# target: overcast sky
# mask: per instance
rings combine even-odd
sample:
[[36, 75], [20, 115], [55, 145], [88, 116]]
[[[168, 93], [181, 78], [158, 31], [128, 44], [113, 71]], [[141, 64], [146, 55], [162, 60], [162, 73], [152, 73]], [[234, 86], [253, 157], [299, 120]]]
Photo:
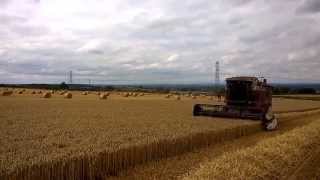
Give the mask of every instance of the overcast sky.
[[183, 0], [119, 0], [113, 1], [105, 0], [0, 0], [0, 83], [59, 83], [67, 80], [67, 73], [72, 70], [75, 83], [88, 83], [89, 79], [94, 83], [195, 83], [210, 82], [213, 78], [215, 61], [220, 60], [221, 81], [226, 77], [238, 75], [254, 75], [265, 76], [273, 82], [320, 82], [320, 0], [314, 0]]

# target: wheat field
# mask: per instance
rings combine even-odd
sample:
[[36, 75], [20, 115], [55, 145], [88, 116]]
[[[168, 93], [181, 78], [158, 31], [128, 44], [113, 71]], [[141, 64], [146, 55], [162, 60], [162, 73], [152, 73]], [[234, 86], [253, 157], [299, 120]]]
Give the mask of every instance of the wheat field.
[[[219, 180], [224, 179], [292, 179], [296, 171], [299, 171], [299, 165], [303, 164], [311, 154], [319, 152], [320, 145], [319, 141], [320, 137], [320, 126], [319, 119], [305, 126], [300, 127], [276, 137], [264, 140], [252, 147], [247, 148], [231, 153], [226, 153], [221, 156], [220, 157], [206, 163], [202, 163], [200, 167], [181, 179], [187, 180], [202, 179], [215, 179]], [[303, 179], [307, 178], [305, 175]]]
[[[72, 99], [66, 99], [58, 93], [53, 94], [50, 99], [42, 98], [42, 94], [33, 94], [26, 92], [26, 93], [0, 97], [0, 120], [2, 124], [0, 128], [0, 142], [5, 145], [0, 147], [0, 177], [4, 179], [17, 178], [31, 179], [37, 178], [54, 179], [68, 177], [65, 179], [93, 179], [108, 174], [112, 174], [131, 166], [156, 159], [168, 157], [194, 149], [252, 133], [260, 130], [260, 123], [256, 121], [217, 118], [197, 117], [192, 117], [192, 108], [194, 103], [213, 103], [213, 101], [203, 97], [195, 99], [191, 97], [182, 97], [180, 101], [165, 98], [164, 94], [144, 94], [144, 96], [134, 96], [124, 97], [115, 93], [111, 93], [106, 101], [99, 100], [99, 95], [92, 93], [84, 96], [81, 92], [72, 92]], [[317, 108], [320, 104], [316, 102], [310, 104], [309, 101], [285, 100], [275, 100], [274, 110], [284, 112], [304, 108]]]

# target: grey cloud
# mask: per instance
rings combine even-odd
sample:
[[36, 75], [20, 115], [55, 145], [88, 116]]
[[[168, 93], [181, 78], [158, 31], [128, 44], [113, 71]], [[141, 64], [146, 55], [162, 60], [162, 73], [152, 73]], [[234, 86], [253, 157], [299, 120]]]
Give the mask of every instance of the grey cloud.
[[235, 25], [241, 23], [243, 19], [239, 17], [234, 17], [232, 18], [228, 21], [230, 25]]
[[[218, 42], [212, 37], [217, 35], [212, 34], [219, 25], [219, 22], [215, 28], [214, 20], [198, 15], [195, 16], [186, 18], [187, 17], [179, 17], [164, 19], [156, 20], [137, 30], [131, 34], [131, 37], [135, 38], [148, 40], [149, 39], [153, 39], [156, 44], [167, 49], [184, 49], [186, 50], [211, 46]], [[197, 23], [200, 19], [202, 22], [201, 24]]]
[[41, 0], [23, 0], [25, 1], [19, 0], [1, 0], [0, 3], [0, 8], [5, 8], [9, 6], [14, 2], [25, 3], [29, 3], [36, 4], [40, 3]]
[[16, 35], [27, 37], [28, 36], [37, 36], [42, 35], [48, 33], [49, 29], [44, 26], [38, 25], [32, 25], [28, 23], [29, 19], [25, 17], [13, 15], [3, 13], [1, 14], [0, 15], [0, 23], [1, 21], [0, 27], [2, 31], [1, 33], [0, 31], [0, 38], [2, 33], [5, 36], [10, 36], [14, 33]]
[[[87, 83], [89, 78], [94, 82], [112, 83], [137, 82], [143, 83], [190, 82], [210, 82], [213, 67], [212, 62], [220, 59], [222, 75], [254, 75], [261, 74], [273, 81], [281, 80], [288, 81], [299, 78], [311, 81], [315, 81], [314, 77], [318, 77], [320, 66], [318, 59], [320, 55], [317, 51], [320, 49], [320, 21], [318, 16], [310, 17], [296, 12], [296, 8], [301, 8], [298, 1], [248, 1], [244, 0], [234, 1], [221, 1], [215, 2], [204, 0], [189, 0], [184, 3], [177, 1], [140, 1], [136, 4], [131, 1], [126, 5], [142, 11], [133, 18], [125, 18], [123, 14], [115, 16], [126, 20], [115, 23], [109, 23], [106, 19], [101, 20], [99, 25], [88, 29], [89, 24], [73, 24], [76, 26], [66, 28], [63, 23], [53, 24], [49, 22], [36, 23], [32, 25], [27, 17], [17, 15], [12, 17], [4, 16], [0, 30], [0, 68], [5, 70], [10, 81], [21, 81], [18, 75], [24, 75], [24, 81], [37, 82], [58, 82], [66, 79], [67, 72], [73, 70], [76, 82]], [[172, 62], [167, 61], [168, 57], [179, 54], [179, 60]], [[84, 13], [94, 21], [97, 16], [89, 16], [96, 13], [89, 11]], [[156, 12], [149, 12], [149, 7], [156, 7]], [[85, 48], [92, 40], [97, 42]], [[65, 21], [71, 23], [73, 19], [69, 20], [66, 15]], [[306, 69], [310, 69], [309, 74], [305, 73]], [[157, 11], [161, 12], [159, 16], [156, 15]], [[0, 83], [6, 81], [0, 78]], [[20, 14], [13, 11], [11, 14]], [[82, 48], [83, 51], [76, 51]], [[6, 53], [1, 53], [3, 49]]]
[[253, 1], [251, 0], [233, 0], [235, 1], [231, 1], [231, 4], [235, 6], [244, 6]]
[[45, 27], [41, 26], [24, 24], [20, 24], [18, 25], [14, 25], [14, 26], [10, 28], [11, 32], [15, 32], [18, 35], [26, 37], [29, 36], [40, 36], [48, 33], [49, 31], [49, 29]]
[[3, 24], [10, 24], [19, 23], [23, 23], [27, 21], [27, 19], [26, 18], [13, 15], [9, 15], [4, 13], [1, 13], [0, 16], [0, 22]]
[[1, 0], [0, 3], [0, 8], [3, 7], [5, 7], [9, 4], [10, 0]]
[[301, 6], [297, 8], [297, 13], [316, 13], [320, 12], [320, 1], [318, 0], [305, 0]]
[[90, 50], [89, 53], [101, 55], [105, 53], [101, 50]]

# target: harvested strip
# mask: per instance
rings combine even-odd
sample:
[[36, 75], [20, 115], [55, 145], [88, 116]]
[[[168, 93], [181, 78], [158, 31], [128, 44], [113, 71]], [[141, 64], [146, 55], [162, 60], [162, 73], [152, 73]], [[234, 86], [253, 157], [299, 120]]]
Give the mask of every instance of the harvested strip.
[[288, 113], [303, 112], [309, 111], [318, 110], [320, 109], [320, 107], [316, 107], [312, 108], [309, 108], [296, 110], [292, 110], [280, 111], [274, 111], [274, 113], [279, 114]]
[[320, 101], [320, 96], [318, 95], [275, 95], [277, 96], [273, 96], [279, 98], [294, 99], [305, 100]]
[[216, 159], [203, 164], [200, 168], [183, 178], [186, 180], [191, 179], [283, 179], [294, 170], [296, 166], [304, 161], [307, 154], [312, 153], [320, 147], [319, 137], [320, 139], [320, 125], [319, 121], [315, 121], [306, 126], [299, 128], [293, 130], [274, 138], [268, 139], [259, 143], [253, 147], [240, 150], [234, 153], [227, 153]]
[[320, 101], [303, 100], [289, 99], [278, 98], [274, 98], [272, 99], [273, 103], [273, 110], [276, 112], [288, 112], [312, 109], [313, 108], [319, 108], [320, 106]]

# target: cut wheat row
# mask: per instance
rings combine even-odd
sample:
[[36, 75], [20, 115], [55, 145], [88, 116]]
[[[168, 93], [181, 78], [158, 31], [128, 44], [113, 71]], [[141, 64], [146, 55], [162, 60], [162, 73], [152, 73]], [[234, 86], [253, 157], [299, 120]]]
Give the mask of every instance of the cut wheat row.
[[201, 147], [205, 147], [214, 144], [227, 140], [231, 140], [242, 136], [251, 134], [260, 130], [260, 124], [256, 123], [228, 129], [220, 131], [211, 131], [193, 134], [183, 137], [170, 139], [158, 140], [142, 145], [134, 145], [126, 148], [122, 148], [111, 152], [104, 151], [93, 153], [85, 153], [82, 155], [72, 157], [68, 157], [55, 161], [51, 161], [40, 163], [17, 169], [11, 172], [1, 172], [0, 179], [6, 180], [13, 179], [22, 179], [26, 180], [39, 179], [69, 179], [67, 180], [96, 179], [108, 175], [113, 175], [132, 166], [150, 161], [169, 157], [194, 150]]

